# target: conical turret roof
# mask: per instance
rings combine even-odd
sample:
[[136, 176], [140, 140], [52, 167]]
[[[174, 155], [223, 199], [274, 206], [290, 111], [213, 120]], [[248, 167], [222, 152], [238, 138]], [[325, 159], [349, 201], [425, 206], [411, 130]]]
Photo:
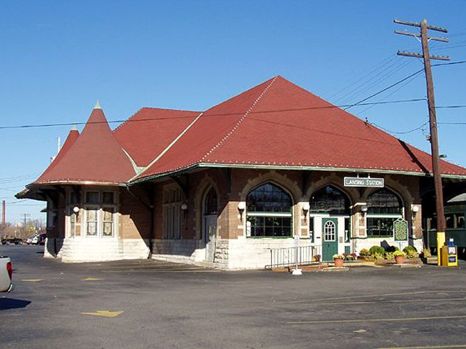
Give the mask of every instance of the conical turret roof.
[[122, 148], [115, 138], [110, 128], [100, 105], [96, 105], [91, 114], [82, 132], [67, 149], [63, 154], [59, 154], [55, 160], [36, 182], [36, 184], [59, 183], [64, 184], [68, 183], [97, 184], [121, 184], [126, 182], [135, 175], [135, 171], [129, 157]]

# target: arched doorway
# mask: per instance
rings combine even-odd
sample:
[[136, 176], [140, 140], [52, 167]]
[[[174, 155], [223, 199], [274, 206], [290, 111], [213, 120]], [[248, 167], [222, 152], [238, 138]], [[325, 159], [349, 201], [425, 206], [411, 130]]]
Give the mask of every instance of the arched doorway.
[[202, 218], [202, 240], [205, 245], [206, 255], [205, 257], [206, 261], [213, 262], [214, 260], [216, 242], [217, 228], [218, 206], [218, 199], [217, 194], [214, 188], [210, 187], [206, 194], [205, 194], [202, 207], [203, 207]]
[[333, 255], [336, 254], [350, 251], [350, 229], [351, 225], [350, 216], [350, 202], [347, 196], [340, 190], [332, 186], [327, 186], [313, 193], [310, 200], [310, 210], [309, 225], [311, 242], [317, 246], [321, 245], [322, 251], [322, 261], [329, 261], [333, 260]]

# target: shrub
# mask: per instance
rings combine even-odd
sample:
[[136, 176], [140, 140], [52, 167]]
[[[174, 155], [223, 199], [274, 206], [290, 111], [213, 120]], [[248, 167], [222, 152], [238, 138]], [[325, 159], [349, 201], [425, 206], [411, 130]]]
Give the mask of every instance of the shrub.
[[385, 250], [384, 248], [380, 246], [374, 245], [369, 250], [369, 254], [375, 257], [379, 256], [383, 256], [385, 254]]
[[383, 260], [384, 258], [384, 254], [375, 253], [373, 256], [376, 260]]
[[409, 258], [413, 258], [418, 257], [418, 253], [416, 248], [413, 246], [406, 246], [403, 250], [403, 251], [406, 255]]
[[394, 259], [394, 252], [386, 252], [385, 254], [385, 258], [389, 261], [393, 261]]
[[359, 252], [359, 254], [360, 256], [365, 257], [370, 256], [370, 254], [368, 250], [364, 248]]
[[430, 250], [431, 249], [425, 248], [424, 248], [422, 253], [424, 258], [430, 258], [432, 256]]
[[354, 253], [350, 253], [348, 254], [344, 254], [346, 260], [355, 260], [357, 259], [357, 255]]

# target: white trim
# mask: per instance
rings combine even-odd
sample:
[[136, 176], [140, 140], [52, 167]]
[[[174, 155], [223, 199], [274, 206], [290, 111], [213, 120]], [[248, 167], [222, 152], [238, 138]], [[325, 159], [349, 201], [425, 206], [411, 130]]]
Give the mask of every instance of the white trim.
[[[145, 170], [149, 168], [161, 158], [164, 154], [168, 152], [181, 137], [194, 125], [203, 114], [203, 112], [201, 112], [181, 133], [162, 151], [159, 155], [146, 166], [144, 167], [140, 173], [144, 172]], [[139, 176], [139, 174], [135, 174], [137, 175], [133, 177], [128, 181], [128, 183], [132, 181], [134, 179]]]
[[266, 217], [292, 217], [292, 213], [274, 212], [249, 212], [248, 211], [247, 216]]
[[403, 215], [401, 214], [366, 214], [366, 217], [369, 218], [403, 218]]

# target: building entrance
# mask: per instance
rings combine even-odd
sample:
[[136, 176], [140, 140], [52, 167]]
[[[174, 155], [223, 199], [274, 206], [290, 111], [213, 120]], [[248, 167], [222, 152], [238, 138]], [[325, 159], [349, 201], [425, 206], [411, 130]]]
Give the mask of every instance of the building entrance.
[[333, 255], [338, 253], [338, 218], [322, 218], [322, 261], [333, 261]]

